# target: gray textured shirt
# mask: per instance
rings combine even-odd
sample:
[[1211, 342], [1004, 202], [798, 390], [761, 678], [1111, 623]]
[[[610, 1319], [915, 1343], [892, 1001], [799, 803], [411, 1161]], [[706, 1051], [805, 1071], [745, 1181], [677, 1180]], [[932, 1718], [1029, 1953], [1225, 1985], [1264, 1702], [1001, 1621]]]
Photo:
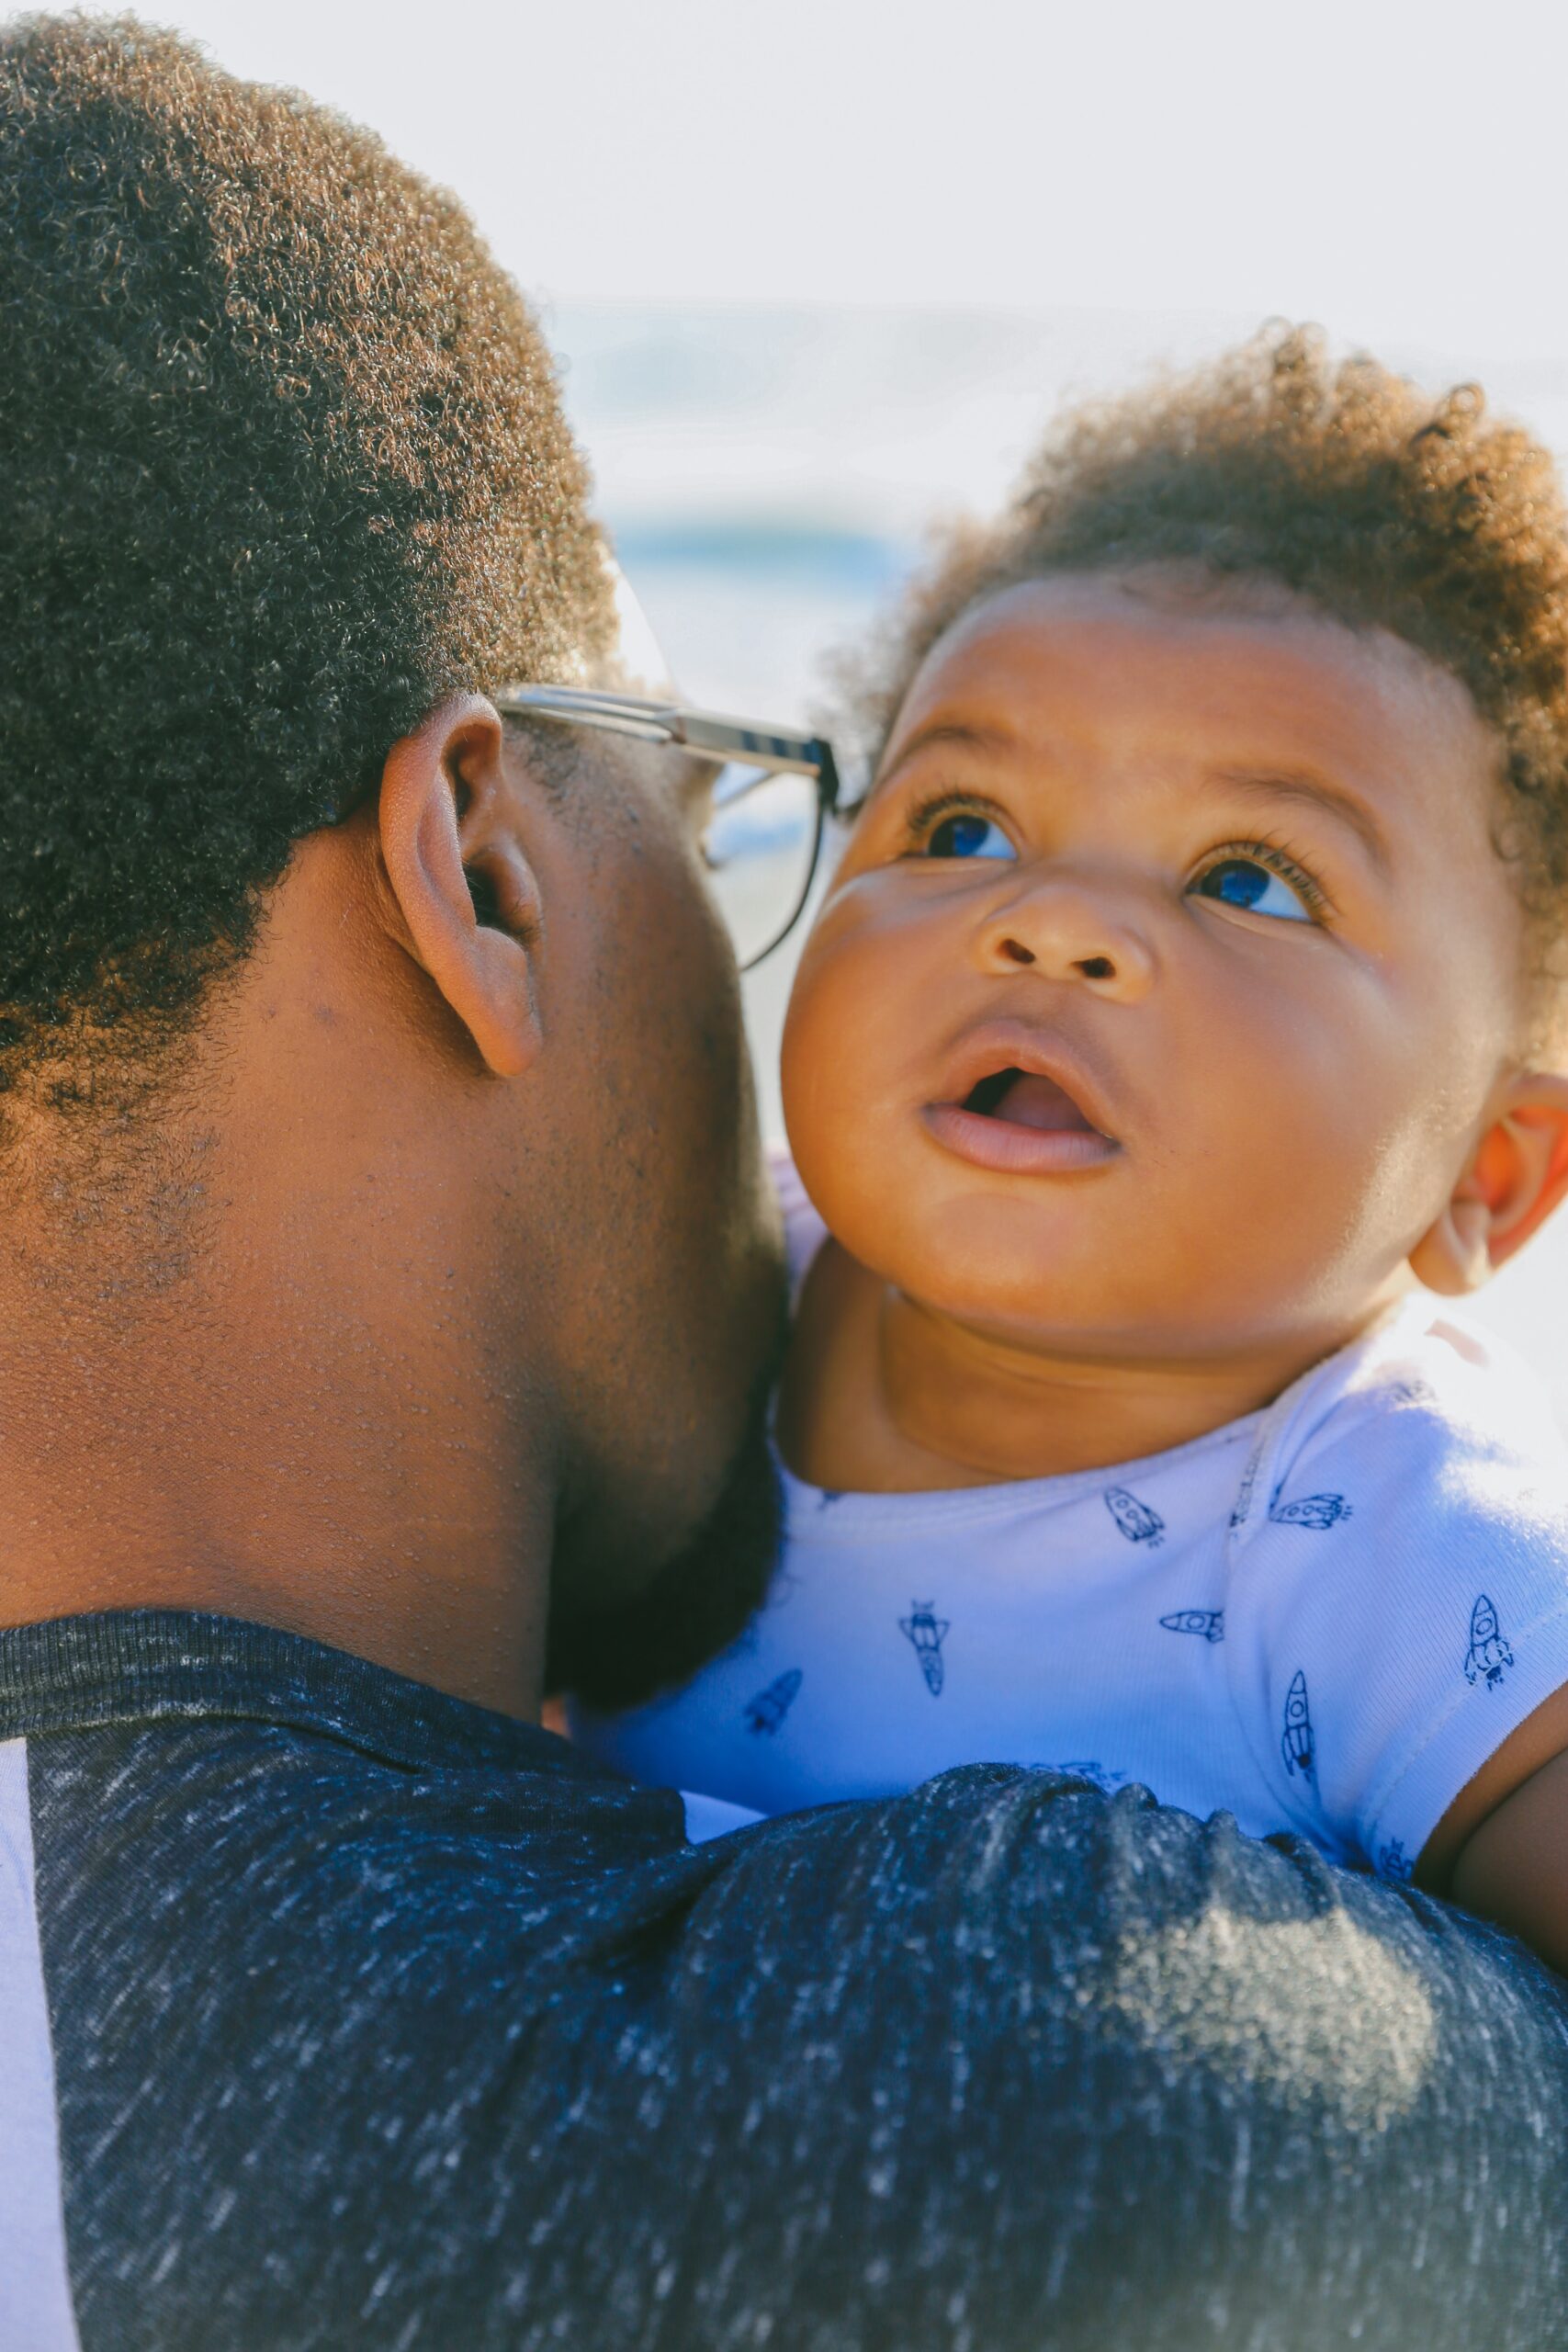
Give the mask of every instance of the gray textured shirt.
[[391, 2352], [391, 2347], [940, 2352], [1359, 2346], [1500, 2352], [1568, 2344], [1568, 1989], [1503, 1939], [1419, 1894], [1340, 1873], [1295, 1839], [1259, 1845], [1125, 1791], [1111, 1800], [1060, 1774], [971, 1766], [900, 1798], [780, 1820], [694, 1849], [673, 1796], [630, 1787], [551, 1737], [294, 1637], [207, 1616], [133, 1611], [0, 1633], [0, 2352]]

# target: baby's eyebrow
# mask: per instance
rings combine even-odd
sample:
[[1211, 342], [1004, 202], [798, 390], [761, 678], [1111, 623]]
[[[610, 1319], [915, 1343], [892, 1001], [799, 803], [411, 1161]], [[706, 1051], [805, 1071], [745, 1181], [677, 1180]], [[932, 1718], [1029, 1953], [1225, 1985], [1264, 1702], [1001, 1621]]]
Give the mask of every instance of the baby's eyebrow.
[[1270, 800], [1292, 802], [1319, 808], [1350, 829], [1359, 839], [1376, 870], [1386, 878], [1391, 870], [1392, 859], [1387, 838], [1374, 813], [1355, 795], [1314, 774], [1247, 770], [1223, 770], [1214, 778], [1229, 791]]
[[1018, 741], [1010, 729], [939, 718], [920, 728], [898, 749], [897, 757], [880, 772], [873, 788], [881, 788], [915, 756], [935, 744], [948, 744], [990, 752], [1011, 749]]

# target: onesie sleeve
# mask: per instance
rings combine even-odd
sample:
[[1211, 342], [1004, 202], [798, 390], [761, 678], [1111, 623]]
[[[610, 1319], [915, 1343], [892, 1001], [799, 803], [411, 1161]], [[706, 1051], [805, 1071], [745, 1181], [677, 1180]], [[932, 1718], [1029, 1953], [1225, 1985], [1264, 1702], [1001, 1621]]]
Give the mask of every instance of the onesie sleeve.
[[1255, 1458], [1234, 1525], [1226, 1633], [1234, 1695], [1256, 1757], [1289, 1821], [1332, 1853], [1395, 1879], [1406, 1878], [1453, 1799], [1517, 1727], [1568, 1679], [1568, 1462], [1533, 1394], [1516, 1395], [1493, 1362], [1457, 1360], [1432, 1380], [1418, 1367], [1335, 1401], [1323, 1419]]

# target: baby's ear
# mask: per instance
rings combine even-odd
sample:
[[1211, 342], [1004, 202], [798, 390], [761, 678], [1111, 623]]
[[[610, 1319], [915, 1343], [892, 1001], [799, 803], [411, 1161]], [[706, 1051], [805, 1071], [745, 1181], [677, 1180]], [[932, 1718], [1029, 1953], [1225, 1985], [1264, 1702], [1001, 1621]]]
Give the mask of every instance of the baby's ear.
[[1453, 1296], [1476, 1289], [1531, 1237], [1568, 1193], [1568, 1076], [1532, 1070], [1508, 1080], [1506, 1095], [1479, 1140], [1441, 1215], [1411, 1253], [1410, 1264], [1418, 1280], [1435, 1292]]

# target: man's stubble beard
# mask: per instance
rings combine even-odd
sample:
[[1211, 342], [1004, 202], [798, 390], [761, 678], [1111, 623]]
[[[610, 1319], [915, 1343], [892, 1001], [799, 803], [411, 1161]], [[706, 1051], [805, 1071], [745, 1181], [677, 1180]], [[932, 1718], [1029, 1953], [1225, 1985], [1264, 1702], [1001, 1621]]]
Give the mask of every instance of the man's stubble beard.
[[739, 1634], [763, 1602], [778, 1557], [783, 1521], [782, 1488], [770, 1438], [773, 1375], [771, 1371], [754, 1397], [745, 1431], [714, 1506], [690, 1540], [630, 1600], [595, 1611], [574, 1612], [561, 1593], [553, 1594], [547, 1648], [546, 1690], [570, 1695], [602, 1712], [620, 1711], [682, 1685]]

